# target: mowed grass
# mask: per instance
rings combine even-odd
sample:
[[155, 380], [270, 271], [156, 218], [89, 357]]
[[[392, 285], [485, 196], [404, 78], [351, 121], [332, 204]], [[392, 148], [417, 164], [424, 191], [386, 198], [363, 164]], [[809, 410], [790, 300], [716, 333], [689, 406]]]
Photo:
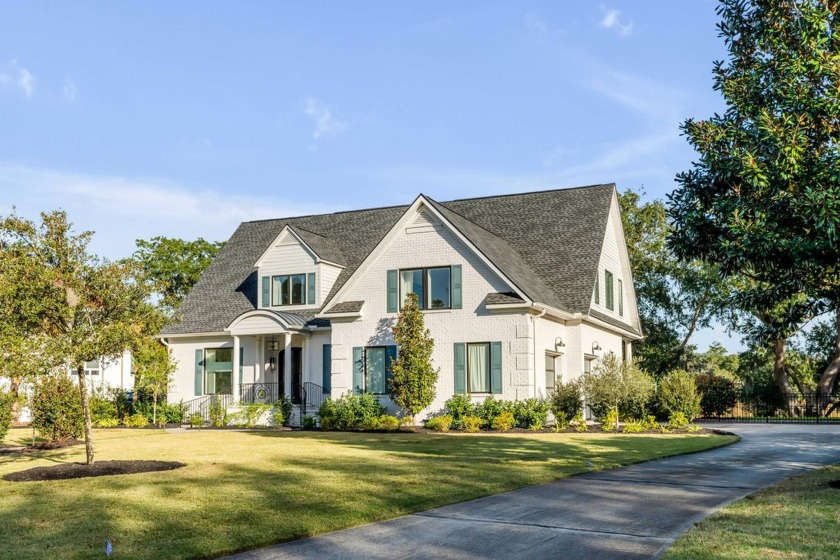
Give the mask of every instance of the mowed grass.
[[[381, 434], [255, 431], [190, 431], [175, 434], [154, 430], [95, 430], [97, 460], [164, 460], [185, 462], [188, 466], [174, 471], [47, 482], [0, 482], [0, 558], [103, 558], [106, 540], [114, 544], [113, 558], [202, 558], [213, 557], [379, 520], [566, 477], [588, 471], [587, 460], [600, 469], [721, 446], [735, 441], [735, 436], [699, 435], [517, 434], [479, 435], [408, 433]], [[83, 460], [84, 446], [27, 454], [0, 455], [0, 475], [33, 467]], [[5, 443], [26, 443], [32, 431], [15, 429]]]
[[828, 486], [829, 481], [840, 480], [840, 464], [793, 478], [767, 488], [730, 505], [698, 524], [678, 540], [665, 556], [666, 560], [733, 559], [757, 560], [778, 559], [836, 560], [840, 557], [840, 490]]

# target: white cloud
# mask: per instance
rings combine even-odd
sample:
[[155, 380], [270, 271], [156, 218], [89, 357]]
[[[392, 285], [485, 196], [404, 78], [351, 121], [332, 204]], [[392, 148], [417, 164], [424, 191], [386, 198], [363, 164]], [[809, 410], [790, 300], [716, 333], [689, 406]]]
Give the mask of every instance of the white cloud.
[[63, 94], [65, 101], [72, 102], [75, 100], [77, 93], [77, 88], [73, 80], [68, 77], [65, 80], [63, 86]]
[[25, 94], [27, 97], [31, 97], [34, 92], [34, 83], [35, 79], [33, 75], [29, 70], [18, 65], [17, 60], [12, 60], [10, 63], [17, 75], [16, 83]]
[[240, 222], [244, 221], [328, 212], [335, 210], [322, 204], [300, 205], [281, 200], [238, 195], [210, 189], [191, 188], [165, 180], [82, 174], [55, 170], [0, 164], [0, 214], [8, 214], [15, 205], [18, 213], [34, 220], [40, 211], [65, 209], [78, 231], [91, 230], [96, 232], [91, 245], [92, 251], [110, 258], [121, 258], [133, 253], [136, 239], [146, 239], [159, 235], [192, 239], [200, 236], [212, 240], [226, 240]]
[[305, 104], [304, 113], [312, 119], [314, 123], [314, 129], [312, 135], [312, 141], [308, 147], [312, 150], [317, 149], [317, 142], [323, 137], [336, 135], [347, 129], [347, 123], [336, 119], [327, 105], [314, 98], [307, 98]]
[[601, 9], [604, 15], [600, 22], [600, 26], [617, 32], [621, 36], [627, 36], [631, 34], [634, 28], [634, 25], [632, 21], [625, 23], [621, 21], [620, 16], [621, 12], [617, 10], [608, 8], [602, 5]]

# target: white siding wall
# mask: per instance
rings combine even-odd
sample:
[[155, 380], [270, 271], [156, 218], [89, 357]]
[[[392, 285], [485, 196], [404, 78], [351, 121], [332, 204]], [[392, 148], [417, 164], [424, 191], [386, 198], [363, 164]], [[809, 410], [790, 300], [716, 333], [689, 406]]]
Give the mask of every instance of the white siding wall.
[[342, 268], [322, 263], [319, 266], [319, 270], [317, 273], [317, 280], [319, 284], [318, 304], [321, 305], [325, 300], [342, 270]]
[[[536, 354], [535, 358], [536, 366], [536, 390], [537, 396], [546, 397], [546, 385], [545, 372], [546, 352], [562, 353], [555, 360], [555, 376], [565, 381], [569, 380], [569, 368], [568, 364], [571, 360], [569, 356], [570, 351], [579, 350], [579, 346], [571, 346], [568, 334], [570, 330], [563, 323], [544, 317], [536, 319]], [[559, 336], [566, 346], [555, 348], [555, 342]]]
[[[195, 350], [200, 349], [233, 347], [233, 337], [215, 336], [210, 337], [178, 338], [169, 340], [173, 355], [177, 363], [176, 369], [173, 375], [173, 382], [168, 395], [168, 401], [177, 402], [182, 399], [186, 401], [197, 397], [194, 392]], [[257, 338], [250, 336], [241, 336], [240, 344], [244, 351], [244, 358], [243, 379], [245, 383], [253, 382], [255, 369], [254, 365], [257, 358]], [[233, 375], [238, 375], [238, 371], [234, 371]]]
[[[489, 314], [483, 306], [487, 293], [510, 291], [510, 287], [494, 273], [448, 229], [430, 224], [422, 216], [417, 223], [413, 223], [399, 233], [342, 297], [343, 301], [364, 300], [363, 318], [352, 321], [333, 321], [333, 395], [339, 395], [349, 390], [352, 384], [352, 348], [393, 343], [391, 328], [398, 314], [387, 312], [387, 270], [414, 267], [462, 264], [463, 305], [461, 310], [428, 311], [424, 313], [425, 322], [435, 340], [433, 365], [441, 369], [435, 402], [419, 417], [441, 409], [445, 401], [454, 394], [454, 343], [502, 341], [503, 393], [496, 397], [506, 399], [533, 397], [532, 368], [532, 323], [526, 313]], [[394, 413], [394, 407], [387, 398], [382, 401]]]

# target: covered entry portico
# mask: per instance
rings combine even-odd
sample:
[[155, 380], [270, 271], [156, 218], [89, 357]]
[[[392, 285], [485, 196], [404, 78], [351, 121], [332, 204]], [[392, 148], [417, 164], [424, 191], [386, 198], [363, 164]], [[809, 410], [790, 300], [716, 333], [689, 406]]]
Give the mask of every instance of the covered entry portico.
[[306, 403], [308, 393], [313, 393], [309, 401], [323, 400], [324, 387], [319, 384], [321, 376], [314, 380], [311, 347], [312, 329], [307, 326], [307, 320], [297, 314], [265, 309], [256, 309], [244, 313], [235, 319], [226, 329], [233, 341], [233, 371], [239, 374], [233, 376], [232, 394], [235, 400], [244, 404], [257, 403], [275, 403], [280, 395], [284, 395], [297, 404]]

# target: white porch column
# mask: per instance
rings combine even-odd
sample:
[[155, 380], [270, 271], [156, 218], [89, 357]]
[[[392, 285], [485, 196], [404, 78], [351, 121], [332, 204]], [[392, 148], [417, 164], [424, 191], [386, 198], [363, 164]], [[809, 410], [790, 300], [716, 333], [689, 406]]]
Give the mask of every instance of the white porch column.
[[233, 336], [233, 351], [232, 362], [233, 366], [232, 379], [232, 384], [233, 402], [237, 404], [240, 400], [240, 394], [239, 373], [241, 364], [240, 363], [240, 340], [238, 336]]
[[292, 348], [292, 332], [284, 332], [284, 339], [284, 393], [291, 398], [292, 394], [291, 389]]
[[255, 366], [253, 383], [262, 383], [266, 382], [265, 375], [265, 337], [261, 335], [257, 339], [258, 348], [257, 355], [257, 363]]

